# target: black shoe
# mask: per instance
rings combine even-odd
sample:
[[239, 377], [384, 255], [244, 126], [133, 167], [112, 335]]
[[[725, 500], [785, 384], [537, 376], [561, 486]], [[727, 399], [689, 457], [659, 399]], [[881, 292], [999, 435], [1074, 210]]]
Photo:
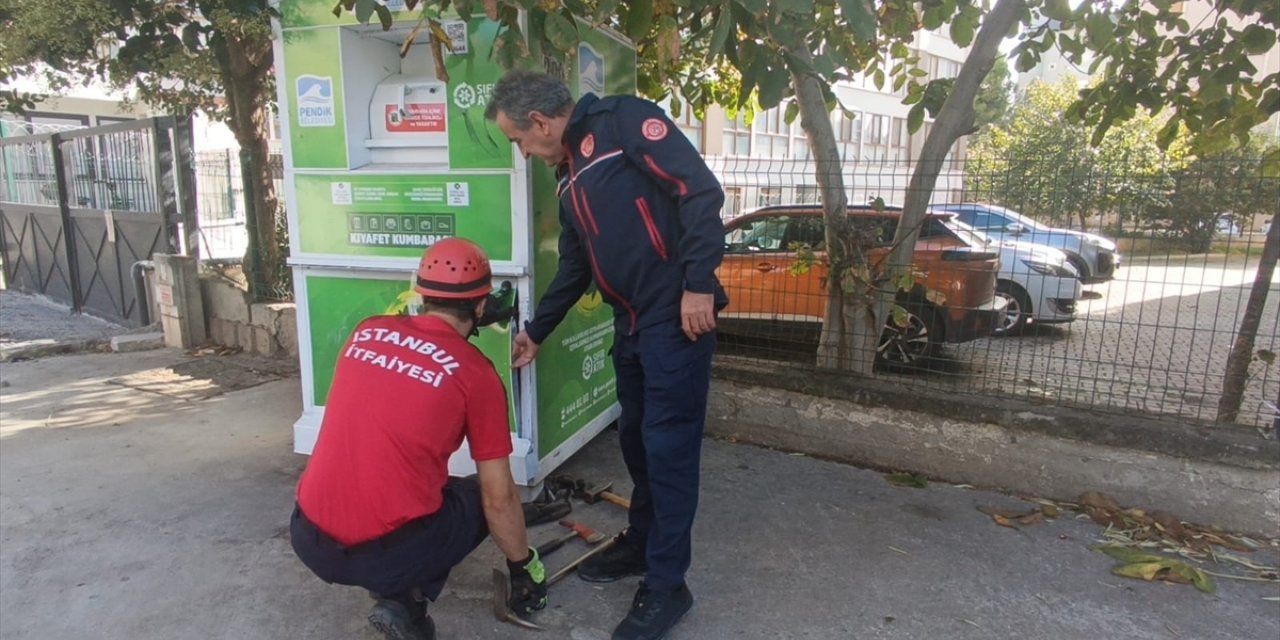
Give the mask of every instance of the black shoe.
[[618, 534], [617, 542], [610, 548], [582, 563], [578, 569], [578, 576], [585, 581], [596, 583], [612, 582], [630, 576], [643, 576], [647, 570], [644, 545], [632, 539], [634, 535], [630, 534], [630, 529]]
[[368, 621], [377, 630], [390, 640], [435, 640], [435, 631], [434, 624], [430, 616], [426, 615], [425, 603], [416, 603], [413, 613], [403, 602], [387, 599], [379, 599], [368, 615]]
[[650, 590], [645, 583], [641, 582], [629, 613], [613, 632], [612, 640], [661, 640], [692, 606], [694, 599], [686, 585], [675, 591], [662, 591]]

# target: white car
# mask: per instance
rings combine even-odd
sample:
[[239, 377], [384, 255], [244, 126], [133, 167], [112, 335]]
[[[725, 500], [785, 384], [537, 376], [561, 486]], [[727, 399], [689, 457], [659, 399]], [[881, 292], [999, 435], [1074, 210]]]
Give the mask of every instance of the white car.
[[1122, 261], [1116, 243], [1109, 239], [1095, 234], [1049, 227], [1015, 211], [994, 205], [975, 203], [933, 205], [932, 210], [954, 213], [958, 219], [998, 241], [1026, 242], [1062, 250], [1080, 275], [1083, 284], [1097, 284], [1113, 280]]
[[974, 236], [970, 244], [978, 246], [984, 244], [1000, 252], [1000, 270], [997, 277], [997, 295], [1007, 302], [1005, 321], [993, 331], [993, 335], [999, 336], [1017, 333], [1031, 321], [1039, 324], [1064, 323], [1075, 321], [1077, 301], [1081, 299], [1083, 291], [1078, 272], [1065, 252], [1052, 247], [1024, 242], [1008, 241], [999, 243], [957, 219], [952, 219], [947, 223]]

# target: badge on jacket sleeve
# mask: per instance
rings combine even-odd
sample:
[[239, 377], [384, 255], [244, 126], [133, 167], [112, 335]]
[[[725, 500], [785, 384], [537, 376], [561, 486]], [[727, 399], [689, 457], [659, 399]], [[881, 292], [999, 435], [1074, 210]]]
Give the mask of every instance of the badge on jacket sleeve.
[[589, 134], [581, 141], [580, 148], [580, 153], [585, 158], [589, 158], [594, 152], [595, 143], [594, 134]]
[[655, 118], [651, 118], [644, 121], [642, 125], [642, 133], [645, 138], [651, 141], [659, 141], [663, 139], [667, 136], [668, 130], [666, 123], [659, 119]]

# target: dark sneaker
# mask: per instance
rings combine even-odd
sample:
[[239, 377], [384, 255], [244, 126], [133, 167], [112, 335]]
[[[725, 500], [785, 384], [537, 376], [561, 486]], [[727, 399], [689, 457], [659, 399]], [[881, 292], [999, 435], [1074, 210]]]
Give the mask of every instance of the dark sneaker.
[[629, 613], [613, 632], [612, 640], [661, 640], [692, 606], [694, 599], [686, 585], [675, 591], [662, 591], [650, 590], [645, 583], [641, 582]]
[[390, 640], [435, 640], [435, 631], [434, 624], [430, 616], [425, 615], [425, 606], [421, 607], [420, 612], [411, 613], [405, 604], [395, 600], [379, 599], [368, 615], [368, 621], [377, 630]]
[[578, 576], [585, 581], [597, 583], [612, 582], [630, 576], [643, 576], [647, 570], [644, 545], [632, 540], [628, 530], [619, 534], [617, 542], [613, 546], [582, 563], [578, 569]]

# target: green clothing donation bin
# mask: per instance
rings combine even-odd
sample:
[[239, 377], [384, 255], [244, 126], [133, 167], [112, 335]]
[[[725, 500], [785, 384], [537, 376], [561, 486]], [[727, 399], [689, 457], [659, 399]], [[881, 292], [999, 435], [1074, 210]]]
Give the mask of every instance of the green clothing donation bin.
[[[532, 488], [617, 417], [616, 384], [608, 351], [612, 338], [612, 311], [592, 287], [542, 346], [536, 363], [517, 372], [511, 366], [511, 340], [555, 275], [559, 228], [555, 173], [543, 164], [527, 162], [483, 114], [493, 88], [503, 71], [491, 54], [500, 25], [482, 16], [441, 20], [451, 42], [442, 52], [447, 79], [439, 77], [431, 46], [417, 43], [403, 59], [399, 48], [420, 18], [420, 10], [407, 11], [402, 0], [387, 2], [395, 19], [390, 30], [359, 24], [350, 11], [334, 17], [332, 0], [282, 0], [276, 26], [275, 52], [284, 161], [284, 197], [287, 207], [303, 389], [303, 413], [294, 426], [294, 451], [310, 454], [318, 435], [336, 359], [348, 335], [361, 319], [379, 313], [417, 313], [421, 304], [411, 285], [422, 251], [443, 237], [464, 237], [480, 243], [492, 260], [495, 290], [509, 285], [518, 317], [482, 330], [473, 342], [492, 360], [507, 386], [514, 451], [510, 460], [517, 484]], [[579, 23], [583, 39], [567, 62], [542, 54], [540, 37], [530, 37], [528, 66], [563, 76], [576, 95], [635, 93], [635, 50], [628, 41], [612, 32]], [[451, 474], [475, 473], [466, 445], [450, 459]], [[525, 34], [541, 33], [536, 15], [524, 14]]]

